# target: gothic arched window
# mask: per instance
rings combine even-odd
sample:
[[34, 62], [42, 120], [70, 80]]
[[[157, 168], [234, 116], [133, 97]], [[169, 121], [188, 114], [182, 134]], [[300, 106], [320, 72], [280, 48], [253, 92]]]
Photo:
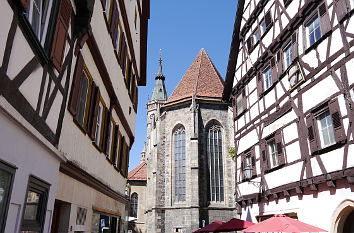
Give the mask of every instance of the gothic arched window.
[[186, 174], [185, 169], [186, 165], [185, 146], [185, 129], [182, 125], [174, 131], [173, 135], [174, 145], [173, 143], [174, 149], [174, 192], [175, 196], [174, 200], [177, 202], [184, 201], [186, 200]]
[[208, 166], [210, 177], [210, 201], [221, 202], [219, 201], [224, 201], [224, 195], [223, 172], [222, 148], [222, 139], [221, 126], [214, 124], [208, 128], [207, 133], [207, 140], [206, 144], [207, 148]]
[[138, 195], [137, 193], [133, 193], [131, 196], [131, 212], [130, 216], [133, 217], [137, 218], [138, 202]]

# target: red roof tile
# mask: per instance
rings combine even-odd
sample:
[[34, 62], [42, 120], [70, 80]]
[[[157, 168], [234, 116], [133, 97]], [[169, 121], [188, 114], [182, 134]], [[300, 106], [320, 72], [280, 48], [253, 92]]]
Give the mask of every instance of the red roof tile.
[[147, 173], [146, 169], [147, 165], [146, 162], [143, 162], [131, 171], [128, 174], [128, 180], [135, 180], [146, 181], [147, 179]]
[[217, 70], [204, 49], [202, 48], [197, 56], [181, 80], [167, 101], [166, 105], [172, 103], [191, 97], [195, 94], [197, 99], [200, 98], [214, 98], [221, 99], [223, 91], [224, 85], [224, 81]]

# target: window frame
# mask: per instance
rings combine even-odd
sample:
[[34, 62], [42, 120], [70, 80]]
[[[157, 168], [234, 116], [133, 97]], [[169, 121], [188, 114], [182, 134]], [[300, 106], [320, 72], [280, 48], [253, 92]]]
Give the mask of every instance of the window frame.
[[[90, 101], [94, 101], [90, 99], [92, 91], [94, 91], [92, 88], [93, 79], [90, 72], [89, 73], [88, 67], [84, 64], [81, 77], [79, 94], [78, 95], [77, 112], [74, 118], [75, 121], [84, 132], [86, 132], [87, 128], [88, 120], [89, 115]], [[83, 75], [87, 78], [88, 82], [86, 94], [86, 98], [84, 110], [83, 114], [83, 118], [82, 122], [79, 121], [78, 116], [79, 116], [80, 102], [79, 100], [80, 96], [82, 89], [81, 91], [82, 86], [81, 86]]]
[[[24, 202], [24, 206], [22, 212], [22, 219], [21, 223], [20, 232], [25, 231], [34, 231], [43, 232], [43, 229], [45, 221], [47, 204], [48, 204], [48, 198], [50, 190], [50, 184], [47, 183], [31, 175], [28, 180], [27, 189]], [[36, 192], [43, 196], [40, 199], [39, 207], [37, 211], [36, 218], [36, 220], [26, 220], [25, 218], [25, 214], [27, 199], [29, 192], [29, 191]]]
[[[256, 28], [252, 33], [253, 41], [253, 48], [255, 48], [259, 42], [261, 38], [261, 34], [258, 28], [258, 24]], [[258, 38], [257, 36], [258, 34]]]
[[104, 121], [104, 113], [105, 105], [102, 99], [102, 97], [100, 97], [98, 105], [98, 110], [96, 122], [95, 121], [96, 126], [95, 139], [94, 144], [99, 148], [101, 148], [102, 140], [103, 129], [102, 125]]
[[[307, 47], [309, 48], [315, 45], [323, 36], [321, 25], [321, 21], [318, 10], [317, 8], [314, 13], [306, 20], [305, 25], [306, 37], [309, 44]], [[309, 26], [313, 24], [315, 20], [318, 20], [318, 27], [317, 27], [312, 31], [314, 34], [315, 41], [311, 44], [310, 34], [311, 34], [309, 30]], [[320, 33], [320, 35], [318, 39], [316, 39], [316, 34], [315, 32], [317, 28], [319, 29]]]
[[[136, 192], [135, 192], [131, 194], [131, 209], [130, 216], [133, 217], [137, 218], [138, 216], [139, 196]], [[135, 200], [136, 200], [136, 202], [132, 201]], [[137, 198], [134, 198], [135, 197]]]
[[[283, 68], [284, 71], [288, 71], [287, 70], [291, 65], [293, 62], [293, 45], [291, 40], [290, 39], [282, 49], [283, 58], [282, 61], [284, 65]], [[287, 51], [291, 50], [290, 51], [290, 52]], [[289, 61], [289, 65], [288, 63]], [[287, 56], [288, 55], [290, 56]]]
[[[273, 84], [272, 75], [272, 71], [270, 63], [269, 63], [263, 68], [262, 72], [262, 76], [264, 84], [264, 88], [263, 92], [266, 92], [269, 88], [270, 90]], [[267, 86], [267, 78], [269, 79], [270, 77], [270, 80], [271, 84], [269, 84], [268, 88]], [[267, 75], [268, 72], [268, 77]]]
[[[317, 125], [317, 129], [319, 136], [320, 142], [320, 146], [322, 149], [325, 148], [329, 147], [335, 144], [336, 144], [335, 136], [334, 133], [333, 120], [328, 107], [325, 108], [315, 114], [315, 117], [314, 115]], [[325, 144], [324, 141], [323, 129], [321, 125], [320, 119], [325, 113], [328, 120], [328, 116], [330, 120], [330, 125], [326, 125], [327, 131], [329, 127], [331, 127], [332, 135], [329, 135], [328, 134], [330, 143], [329, 144]], [[330, 141], [330, 137], [332, 136], [332, 141]], [[328, 130], [327, 133], [329, 133]], [[326, 123], [328, 123], [327, 121]]]
[[[209, 171], [210, 177], [209, 175], [210, 190], [209, 201], [215, 203], [221, 203], [225, 201], [225, 195], [224, 176], [223, 145], [223, 134], [222, 127], [218, 123], [214, 122], [206, 127], [206, 148], [207, 158]], [[212, 134], [213, 138], [210, 138]], [[215, 190], [215, 192], [212, 191]]]
[[[268, 169], [272, 169], [279, 166], [280, 165], [278, 155], [276, 142], [274, 137], [268, 140], [267, 141], [267, 147], [269, 155], [270, 163], [270, 168]], [[274, 150], [274, 151], [271, 150], [275, 149]], [[275, 159], [275, 163], [274, 161]]]
[[[44, 23], [42, 20], [43, 11], [42, 13], [43, 6], [43, 1], [46, 1], [44, 0], [38, 0], [40, 1], [40, 5], [39, 10], [40, 10], [39, 14], [38, 29], [39, 31], [37, 35], [37, 33], [33, 27], [33, 9], [34, 1], [36, 0], [29, 0], [28, 11], [25, 15], [35, 36], [38, 40], [41, 46], [44, 47], [45, 45], [47, 35], [48, 31], [50, 18], [53, 12], [52, 13], [53, 7], [53, 0], [48, 0], [48, 6], [44, 20]], [[43, 24], [43, 29], [42, 27]]]
[[16, 171], [17, 168], [12, 166], [7, 163], [0, 160], [0, 170], [1, 170], [9, 174], [10, 176], [8, 189], [3, 198], [4, 203], [3, 208], [4, 209], [0, 209], [0, 217], [3, 216], [0, 219], [0, 232], [3, 232], [5, 228], [7, 220], [7, 216], [10, 202], [11, 198], [13, 185]]
[[[182, 203], [186, 201], [186, 150], [186, 131], [184, 125], [180, 125], [174, 129], [173, 134], [173, 146], [174, 164], [173, 168], [174, 170], [173, 175], [174, 173], [174, 180], [173, 178], [174, 188], [174, 194], [173, 192], [174, 198], [174, 203]], [[181, 154], [176, 153], [178, 148], [181, 153]], [[180, 140], [178, 141], [177, 135], [180, 135]], [[181, 145], [177, 148], [177, 142]], [[182, 179], [178, 178], [182, 177]]]
[[[115, 1], [113, 0], [106, 0], [104, 8], [105, 9], [104, 12], [105, 18], [107, 22], [108, 26], [109, 25], [111, 24], [112, 10], [112, 1]], [[109, 8], [108, 10], [106, 9]], [[108, 16], [107, 14], [108, 11]]]
[[114, 130], [115, 126], [115, 122], [114, 121], [112, 116], [109, 122], [109, 131], [107, 137], [107, 145], [108, 147], [106, 157], [111, 160], [113, 152], [114, 152], [113, 146], [114, 146], [115, 134]]

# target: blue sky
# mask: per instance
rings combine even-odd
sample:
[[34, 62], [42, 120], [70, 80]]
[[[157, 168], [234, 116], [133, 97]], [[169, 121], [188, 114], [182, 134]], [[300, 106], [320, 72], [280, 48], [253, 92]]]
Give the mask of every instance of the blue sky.
[[152, 93], [155, 82], [155, 76], [158, 71], [159, 50], [162, 49], [163, 69], [168, 96], [170, 96], [177, 85], [197, 55], [201, 48], [204, 48], [223, 78], [225, 78], [232, 36], [234, 20], [236, 14], [237, 0], [150, 0], [150, 16], [148, 33], [147, 74], [147, 85], [144, 87], [139, 87], [139, 100], [136, 124], [135, 141], [130, 153], [129, 171], [135, 168], [140, 162], [140, 154], [143, 148], [146, 137], [146, 105], [148, 96], [151, 98]]

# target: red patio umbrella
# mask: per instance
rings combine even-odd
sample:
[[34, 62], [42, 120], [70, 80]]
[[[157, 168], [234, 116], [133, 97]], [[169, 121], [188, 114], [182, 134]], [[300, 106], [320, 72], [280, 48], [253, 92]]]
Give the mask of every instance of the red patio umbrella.
[[266, 220], [242, 230], [244, 232], [327, 232], [327, 231], [310, 225], [291, 218], [284, 215], [278, 214]]
[[236, 231], [244, 229], [251, 226], [255, 224], [255, 223], [250, 222], [242, 220], [236, 218], [232, 218], [232, 219], [218, 227], [214, 232], [223, 232]]
[[198, 229], [198, 230], [193, 232], [193, 233], [202, 232], [215, 232], [213, 231], [224, 223], [224, 222], [219, 221], [215, 221], [210, 224], [202, 228]]

